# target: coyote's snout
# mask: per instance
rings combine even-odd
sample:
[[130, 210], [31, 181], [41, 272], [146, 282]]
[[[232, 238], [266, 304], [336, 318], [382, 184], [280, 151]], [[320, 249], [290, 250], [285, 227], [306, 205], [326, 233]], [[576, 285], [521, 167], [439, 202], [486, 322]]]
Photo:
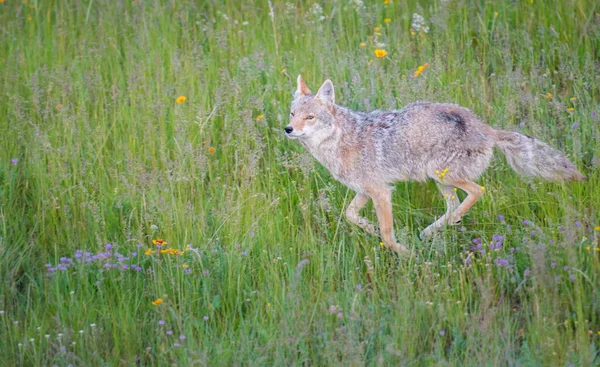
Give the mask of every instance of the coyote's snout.
[[[496, 130], [484, 123], [470, 110], [455, 104], [420, 102], [412, 103], [399, 110], [363, 112], [354, 111], [335, 104], [334, 87], [330, 80], [326, 80], [316, 94], [312, 94], [302, 78], [298, 75], [297, 88], [291, 106], [289, 123], [284, 130], [289, 138], [298, 139], [318, 161], [326, 167], [336, 179], [358, 193], [345, 211], [348, 220], [374, 234], [374, 226], [358, 214], [370, 198], [374, 201], [381, 237], [386, 246], [396, 252], [409, 252], [406, 248], [396, 242], [393, 233], [391, 195], [393, 182], [411, 180], [422, 181], [434, 179], [447, 203], [447, 213], [422, 231], [420, 236], [427, 236], [447, 225], [456, 225], [483, 194], [484, 188], [474, 182], [487, 168], [493, 155], [493, 147], [498, 146], [513, 169], [521, 175], [558, 181], [569, 180], [584, 180], [583, 176], [563, 153], [534, 138], [514, 132]], [[455, 193], [457, 187], [468, 194], [462, 203]]]

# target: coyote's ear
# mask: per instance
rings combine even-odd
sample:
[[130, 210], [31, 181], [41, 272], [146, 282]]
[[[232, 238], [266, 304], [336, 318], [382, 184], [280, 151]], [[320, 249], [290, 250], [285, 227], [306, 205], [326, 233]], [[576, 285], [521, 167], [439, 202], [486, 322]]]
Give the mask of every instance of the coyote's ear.
[[294, 94], [294, 97], [297, 98], [304, 95], [309, 95], [312, 93], [311, 92], [302, 78], [301, 75], [298, 75], [297, 82], [297, 89]]
[[332, 80], [327, 79], [319, 89], [317, 93], [315, 98], [317, 98], [323, 101], [328, 102], [335, 103], [334, 87], [332, 82], [330, 81]]

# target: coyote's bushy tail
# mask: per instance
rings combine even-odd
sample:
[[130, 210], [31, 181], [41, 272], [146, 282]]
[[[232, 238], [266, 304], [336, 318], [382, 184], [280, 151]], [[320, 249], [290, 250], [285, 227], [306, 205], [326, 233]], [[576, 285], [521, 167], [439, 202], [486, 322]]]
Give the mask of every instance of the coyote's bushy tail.
[[505, 155], [510, 166], [519, 174], [528, 177], [540, 177], [544, 179], [553, 181], [574, 180], [580, 181], [586, 179], [575, 166], [566, 156], [566, 155], [543, 142], [534, 138], [518, 133], [499, 130], [496, 130], [496, 144]]

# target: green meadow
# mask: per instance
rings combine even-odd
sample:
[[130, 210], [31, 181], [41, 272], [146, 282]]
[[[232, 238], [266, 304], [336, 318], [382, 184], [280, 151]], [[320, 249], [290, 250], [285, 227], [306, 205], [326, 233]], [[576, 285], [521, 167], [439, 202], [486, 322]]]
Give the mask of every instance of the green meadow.
[[[27, 366], [239, 366], [590, 366], [600, 364], [600, 5], [594, 0], [549, 0], [483, 1], [449, 0], [216, 1], [0, 0], [0, 366]], [[434, 183], [397, 183], [393, 200], [395, 235], [413, 254], [402, 258], [380, 246], [380, 240], [345, 221], [343, 214], [353, 195], [284, 132], [298, 73], [314, 92], [327, 77], [335, 83], [337, 103], [357, 110], [396, 109], [416, 100], [457, 103], [469, 108], [494, 127], [532, 135], [565, 152], [587, 178], [585, 182], [553, 183], [516, 176], [498, 150], [490, 168], [479, 180], [486, 193], [457, 227], [450, 227], [430, 240], [419, 240], [419, 232], [445, 212], [445, 203]], [[370, 203], [362, 213], [375, 222], [375, 210]]]

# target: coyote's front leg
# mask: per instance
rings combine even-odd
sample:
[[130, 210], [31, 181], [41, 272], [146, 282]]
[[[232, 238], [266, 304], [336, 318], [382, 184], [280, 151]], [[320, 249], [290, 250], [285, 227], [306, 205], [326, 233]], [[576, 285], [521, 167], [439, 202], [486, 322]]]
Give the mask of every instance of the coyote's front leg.
[[351, 202], [348, 207], [346, 211], [346, 216], [349, 221], [354, 224], [362, 228], [369, 233], [376, 236], [376, 231], [373, 225], [365, 218], [360, 216], [359, 211], [365, 206], [369, 199], [369, 197], [363, 194], [358, 193]]
[[370, 191], [369, 194], [373, 200], [375, 205], [380, 229], [380, 234], [385, 246], [391, 250], [400, 254], [410, 254], [410, 251], [404, 246], [395, 241], [393, 226], [392, 204], [391, 189], [387, 188], [376, 188]]

